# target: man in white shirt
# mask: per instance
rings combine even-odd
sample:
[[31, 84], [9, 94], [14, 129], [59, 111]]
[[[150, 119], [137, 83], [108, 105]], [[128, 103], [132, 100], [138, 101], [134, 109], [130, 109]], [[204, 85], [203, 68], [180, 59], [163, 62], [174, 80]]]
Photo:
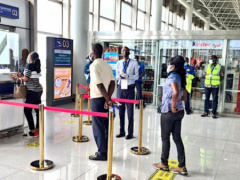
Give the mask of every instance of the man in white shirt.
[[[135, 86], [135, 81], [139, 78], [138, 67], [138, 62], [135, 60], [129, 58], [130, 52], [129, 47], [125, 47], [122, 49], [123, 59], [118, 61], [117, 63], [116, 74], [116, 78], [118, 81], [118, 98], [134, 100], [135, 96], [135, 90], [134, 92]], [[134, 121], [134, 104], [131, 103], [121, 103], [122, 105], [119, 110], [120, 122], [120, 133], [116, 136], [117, 138], [124, 137], [125, 137], [125, 104], [126, 104], [127, 108], [129, 124], [128, 122], [128, 134], [125, 139], [132, 139], [133, 137]]]
[[[111, 97], [114, 91], [115, 85], [115, 81], [112, 70], [111, 66], [106, 63], [102, 58], [103, 48], [101, 44], [93, 44], [92, 49], [94, 56], [94, 60], [90, 67], [90, 75], [91, 79], [90, 83], [91, 105], [91, 112], [103, 112], [108, 113], [108, 107], [113, 105], [114, 101], [111, 101]], [[108, 135], [108, 118], [100, 117], [93, 117], [92, 124], [94, 138], [98, 148], [98, 151], [93, 155], [88, 158], [91, 160], [103, 160], [101, 161], [107, 160]]]

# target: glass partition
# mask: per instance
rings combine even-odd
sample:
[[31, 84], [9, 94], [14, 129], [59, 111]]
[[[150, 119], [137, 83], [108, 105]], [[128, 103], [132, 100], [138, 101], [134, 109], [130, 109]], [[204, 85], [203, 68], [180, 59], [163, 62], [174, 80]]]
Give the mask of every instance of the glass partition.
[[227, 113], [240, 113], [240, 72], [239, 74], [240, 68], [240, 40], [229, 40], [228, 43], [227, 56], [226, 60], [224, 86], [224, 94], [223, 92], [224, 98], [224, 112]]

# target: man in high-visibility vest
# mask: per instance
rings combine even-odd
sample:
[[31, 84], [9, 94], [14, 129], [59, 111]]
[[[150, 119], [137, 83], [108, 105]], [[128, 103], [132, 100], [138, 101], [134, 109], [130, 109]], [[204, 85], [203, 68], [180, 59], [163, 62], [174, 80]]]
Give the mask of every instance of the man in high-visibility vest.
[[187, 97], [185, 101], [185, 108], [186, 114], [190, 115], [192, 112], [192, 110], [190, 108], [190, 99], [192, 87], [192, 81], [194, 78], [195, 72], [194, 74], [194, 69], [193, 67], [189, 65], [189, 58], [185, 57], [184, 60], [185, 58], [185, 62], [184, 67], [187, 74], [186, 75], [186, 80], [187, 84], [186, 87]]
[[219, 87], [221, 83], [221, 79], [222, 81], [224, 77], [224, 74], [223, 69], [222, 69], [220, 64], [217, 63], [217, 57], [216, 55], [212, 55], [209, 61], [209, 64], [205, 66], [204, 76], [205, 78], [205, 98], [204, 113], [200, 116], [205, 117], [207, 117], [209, 114], [209, 103], [211, 93], [212, 95], [212, 116], [213, 118], [217, 118], [216, 114], [217, 114], [218, 99]]

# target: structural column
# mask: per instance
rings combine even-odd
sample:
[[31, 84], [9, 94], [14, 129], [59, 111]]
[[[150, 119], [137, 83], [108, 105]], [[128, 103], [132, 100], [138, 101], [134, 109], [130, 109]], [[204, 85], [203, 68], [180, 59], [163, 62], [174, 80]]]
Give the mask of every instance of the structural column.
[[[84, 65], [86, 62], [85, 56], [89, 53], [88, 44], [89, 21], [89, 1], [83, 0], [71, 0], [71, 39], [73, 39], [73, 87], [76, 87], [77, 83], [81, 84], [85, 84], [86, 82], [84, 75]], [[73, 91], [75, 91], [75, 88], [73, 88]]]
[[152, 31], [161, 31], [161, 25], [162, 23], [161, 24], [162, 18], [162, 7], [163, 1], [161, 0], [152, 0]]
[[187, 9], [186, 7], [185, 18], [186, 22], [185, 20], [186, 25], [184, 30], [191, 30], [192, 28], [192, 22], [193, 10], [193, 6], [194, 0], [191, 0], [190, 5]]
[[210, 17], [207, 17], [207, 21], [208, 22], [204, 21], [204, 30], [210, 30]]

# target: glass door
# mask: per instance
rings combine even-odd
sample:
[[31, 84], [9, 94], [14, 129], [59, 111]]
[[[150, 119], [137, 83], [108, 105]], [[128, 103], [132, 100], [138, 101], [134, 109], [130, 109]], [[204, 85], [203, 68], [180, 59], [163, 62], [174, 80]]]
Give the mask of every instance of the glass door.
[[224, 94], [223, 92], [224, 98], [224, 112], [227, 113], [240, 113], [240, 72], [239, 74], [240, 68], [240, 40], [229, 40], [228, 42], [228, 46], [226, 62], [225, 71], [225, 77], [224, 82], [225, 80]]
[[[218, 63], [222, 64], [222, 56], [223, 40], [193, 40], [192, 43], [191, 52], [191, 56], [190, 65], [195, 68], [194, 69], [195, 73], [195, 78], [193, 79], [192, 86], [192, 94], [191, 103], [192, 109], [195, 109], [203, 111], [204, 109], [204, 102], [205, 98], [204, 87], [204, 82], [205, 80], [203, 76], [203, 72], [205, 71], [205, 66], [209, 65], [209, 60], [212, 55], [216, 55], [218, 58]], [[219, 95], [221, 94], [221, 90], [220, 89]], [[211, 106], [213, 104], [210, 104], [210, 108]], [[212, 99], [210, 96], [210, 100]]]

